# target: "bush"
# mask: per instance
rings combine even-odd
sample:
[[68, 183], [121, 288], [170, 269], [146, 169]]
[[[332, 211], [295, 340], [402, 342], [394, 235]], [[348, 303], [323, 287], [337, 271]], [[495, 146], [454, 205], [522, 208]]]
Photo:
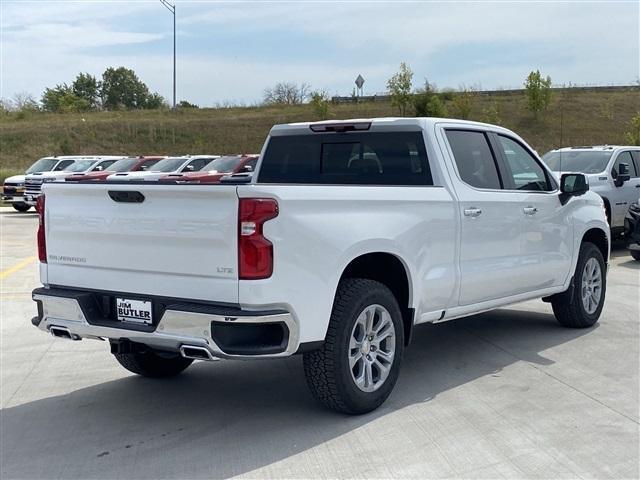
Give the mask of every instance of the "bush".
[[455, 118], [464, 119], [468, 119], [471, 114], [472, 108], [475, 102], [475, 91], [463, 87], [460, 92], [454, 95], [453, 100], [453, 110]]
[[501, 125], [501, 121], [500, 116], [499, 107], [497, 102], [494, 102], [492, 105], [488, 106], [483, 109], [483, 121], [490, 124]]
[[640, 146], [640, 111], [629, 121], [630, 130], [624, 133], [624, 138], [626, 143], [630, 145]]
[[323, 91], [315, 91], [310, 94], [311, 99], [310, 103], [316, 116], [321, 120], [325, 120], [329, 117], [330, 99], [327, 93]]
[[413, 104], [416, 116], [423, 117], [447, 117], [447, 112], [445, 106], [439, 95], [437, 93], [434, 85], [425, 80], [425, 84], [423, 88], [418, 90], [413, 96]]

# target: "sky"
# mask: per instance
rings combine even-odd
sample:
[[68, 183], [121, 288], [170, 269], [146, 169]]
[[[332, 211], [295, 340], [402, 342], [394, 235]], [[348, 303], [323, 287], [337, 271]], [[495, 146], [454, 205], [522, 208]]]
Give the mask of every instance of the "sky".
[[[358, 73], [365, 77], [364, 94], [384, 93], [387, 80], [404, 60], [414, 72], [414, 86], [420, 86], [426, 77], [440, 88], [478, 87], [483, 89], [520, 88], [528, 72], [536, 68], [551, 76], [554, 84], [634, 84], [640, 77], [640, 0], [563, 2], [559, 1], [462, 2], [454, 1], [198, 1], [176, 0], [177, 24], [177, 97], [205, 107], [229, 103], [254, 104], [261, 100], [264, 89], [280, 81], [305, 82], [332, 95], [350, 95]], [[151, 89], [171, 100], [172, 82], [172, 16], [158, 0], [140, 1], [22, 1], [1, 0], [0, 97], [7, 99], [25, 91], [39, 98], [44, 89], [64, 82], [71, 83], [78, 72], [88, 72], [99, 77], [108, 66], [132, 68]]]

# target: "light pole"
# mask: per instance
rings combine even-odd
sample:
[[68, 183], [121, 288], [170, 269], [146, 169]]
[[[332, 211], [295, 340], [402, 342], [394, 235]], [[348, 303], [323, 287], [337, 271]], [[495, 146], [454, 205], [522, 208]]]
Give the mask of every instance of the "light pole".
[[173, 15], [173, 109], [177, 108], [176, 107], [176, 11], [175, 2], [173, 5], [166, 0], [159, 0]]

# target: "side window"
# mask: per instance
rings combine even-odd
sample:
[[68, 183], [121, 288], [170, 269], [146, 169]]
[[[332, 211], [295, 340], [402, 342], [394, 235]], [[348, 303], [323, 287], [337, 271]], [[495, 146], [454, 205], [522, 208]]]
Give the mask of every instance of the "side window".
[[612, 171], [612, 176], [614, 179], [617, 178], [619, 171], [619, 166], [621, 163], [625, 163], [629, 166], [628, 170], [632, 178], [638, 176], [631, 153], [632, 152], [626, 151], [619, 154], [614, 164]]
[[489, 189], [501, 189], [502, 187], [494, 157], [485, 134], [477, 131], [447, 130], [446, 135], [450, 144], [461, 179], [466, 183], [476, 188]]
[[258, 160], [257, 157], [246, 162], [244, 167], [250, 167], [250, 170], [246, 169], [244, 170], [253, 172], [255, 170], [257, 163]]
[[97, 171], [98, 166], [99, 167], [102, 167], [102, 170], [104, 170], [109, 167], [109, 166], [115, 162], [115, 160], [110, 160], [102, 162], [101, 162], [92, 169], [93, 171]]
[[638, 151], [633, 151], [632, 154], [636, 170], [637, 175], [640, 176], [640, 150]]
[[141, 166], [140, 165], [140, 170], [146, 170], [148, 169], [159, 161], [160, 160], [148, 160], [144, 162], [143, 162]]
[[546, 174], [544, 170], [530, 153], [521, 145], [513, 139], [500, 135], [497, 136], [510, 172], [506, 174], [512, 176], [514, 188], [518, 190], [535, 191], [548, 191], [552, 190]]
[[207, 159], [197, 159], [190, 162], [189, 162], [188, 166], [192, 166], [193, 168], [192, 172], [193, 171], [198, 171], [202, 169], [206, 163], [208, 163]]
[[62, 162], [61, 160], [55, 168], [54, 171], [62, 171], [72, 163], [73, 163], [73, 160], [63, 160]]

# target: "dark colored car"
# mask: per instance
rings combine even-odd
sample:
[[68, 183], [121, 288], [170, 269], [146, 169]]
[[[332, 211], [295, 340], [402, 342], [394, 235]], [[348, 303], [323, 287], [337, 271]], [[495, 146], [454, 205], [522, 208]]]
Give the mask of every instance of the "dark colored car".
[[105, 169], [103, 170], [90, 172], [85, 174], [76, 174], [65, 177], [65, 182], [74, 181], [104, 181], [109, 175], [120, 172], [141, 171], [146, 170], [165, 157], [163, 156], [140, 156], [138, 157], [125, 158], [115, 162]]
[[628, 246], [631, 255], [636, 261], [640, 261], [640, 199], [639, 201], [630, 205], [629, 209], [624, 221], [625, 237], [628, 242]]
[[237, 173], [250, 173], [254, 171], [259, 157], [257, 154], [242, 154], [240, 155], [227, 155], [217, 158], [206, 165], [200, 170], [196, 172], [192, 172], [166, 175], [158, 180], [160, 181], [175, 181], [187, 183], [219, 183], [222, 177]]

